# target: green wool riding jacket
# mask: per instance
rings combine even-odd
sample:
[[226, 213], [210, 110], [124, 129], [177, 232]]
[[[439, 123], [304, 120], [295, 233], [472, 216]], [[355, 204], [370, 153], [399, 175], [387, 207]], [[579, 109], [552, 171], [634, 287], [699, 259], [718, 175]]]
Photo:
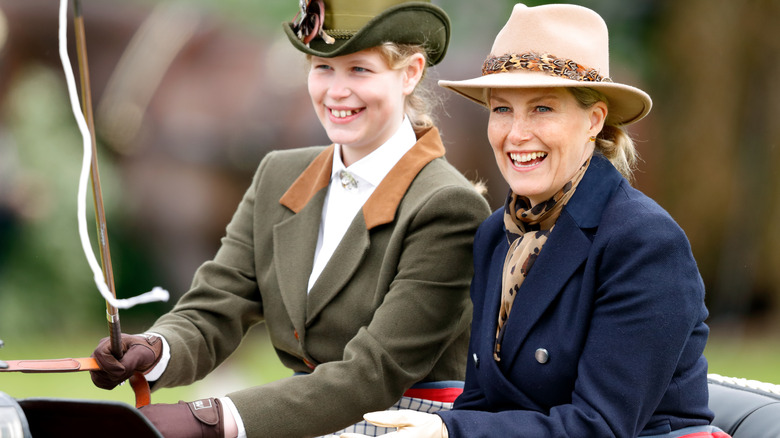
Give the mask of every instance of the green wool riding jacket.
[[416, 381], [464, 380], [471, 310], [468, 293], [472, 272], [472, 243], [476, 228], [490, 214], [486, 201], [461, 174], [444, 159], [444, 149], [436, 127], [418, 136], [418, 142], [390, 171], [355, 218], [335, 252], [308, 295], [306, 286], [312, 268], [324, 201], [331, 173], [334, 146], [271, 152], [262, 161], [228, 228], [216, 257], [199, 267], [191, 288], [168, 314], [161, 317], [149, 331], [163, 335], [171, 346], [171, 361], [153, 389], [189, 384], [206, 376], [235, 350], [250, 327], [264, 321], [278, 357], [292, 371], [290, 377], [228, 394], [240, 413], [249, 437], [307, 437], [333, 432], [361, 420], [362, 413], [391, 407]]

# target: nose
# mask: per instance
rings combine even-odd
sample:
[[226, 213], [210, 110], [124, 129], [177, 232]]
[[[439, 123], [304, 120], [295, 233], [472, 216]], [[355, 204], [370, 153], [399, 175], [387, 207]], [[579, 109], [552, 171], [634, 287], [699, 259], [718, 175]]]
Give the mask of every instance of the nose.
[[525, 118], [521, 115], [515, 114], [507, 139], [512, 145], [519, 145], [530, 140], [532, 136], [531, 134], [530, 127]]
[[351, 90], [350, 85], [348, 79], [340, 75], [335, 75], [328, 88], [328, 96], [334, 99], [343, 99], [347, 97], [351, 94]]

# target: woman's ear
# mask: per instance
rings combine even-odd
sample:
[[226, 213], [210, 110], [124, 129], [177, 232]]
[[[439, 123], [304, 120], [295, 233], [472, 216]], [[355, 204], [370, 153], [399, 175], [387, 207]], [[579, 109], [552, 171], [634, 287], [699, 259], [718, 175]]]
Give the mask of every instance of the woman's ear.
[[606, 120], [608, 113], [608, 108], [605, 102], [601, 101], [597, 101], [590, 109], [590, 127], [589, 134], [592, 136], [597, 136], [602, 130]]
[[404, 72], [404, 85], [403, 90], [405, 95], [410, 95], [421, 80], [425, 69], [426, 60], [424, 55], [420, 53], [414, 53], [411, 57], [407, 66]]

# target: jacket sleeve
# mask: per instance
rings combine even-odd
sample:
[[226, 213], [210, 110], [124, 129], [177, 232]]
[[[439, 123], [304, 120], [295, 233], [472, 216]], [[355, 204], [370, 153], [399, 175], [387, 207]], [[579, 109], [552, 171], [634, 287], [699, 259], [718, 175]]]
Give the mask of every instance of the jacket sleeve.
[[[647, 204], [629, 203], [616, 210], [606, 211], [584, 269], [594, 274], [590, 280], [585, 274], [583, 289], [593, 288], [594, 304], [588, 327], [576, 327], [587, 331], [576, 368], [576, 376], [570, 402], [551, 407], [548, 412], [501, 407], [468, 400], [453, 411], [440, 413], [452, 438], [509, 436], [558, 437], [633, 437], [639, 434], [664, 398], [670, 397], [684, 404], [688, 394], [682, 394], [672, 380], [685, 373], [698, 374], [703, 363], [701, 355], [706, 339], [704, 288], [686, 237], [677, 224], [659, 208], [649, 209]], [[551, 318], [566, 318], [559, 314]]]

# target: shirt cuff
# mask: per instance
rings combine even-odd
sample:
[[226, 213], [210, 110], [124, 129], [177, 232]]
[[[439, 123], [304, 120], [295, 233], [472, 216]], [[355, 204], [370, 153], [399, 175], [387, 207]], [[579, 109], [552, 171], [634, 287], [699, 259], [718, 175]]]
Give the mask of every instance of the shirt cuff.
[[246, 432], [244, 427], [243, 422], [232, 400], [228, 397], [220, 397], [218, 398], [222, 404], [224, 410], [225, 406], [232, 414], [237, 426], [238, 432], [237, 438], [247, 438]]
[[155, 336], [160, 338], [163, 346], [161, 357], [158, 363], [150, 370], [144, 375], [147, 381], [151, 382], [155, 381], [160, 378], [163, 373], [167, 367], [171, 357], [170, 349], [169, 345], [163, 336], [159, 334], [151, 332], [146, 332], [145, 335], [150, 335]]

